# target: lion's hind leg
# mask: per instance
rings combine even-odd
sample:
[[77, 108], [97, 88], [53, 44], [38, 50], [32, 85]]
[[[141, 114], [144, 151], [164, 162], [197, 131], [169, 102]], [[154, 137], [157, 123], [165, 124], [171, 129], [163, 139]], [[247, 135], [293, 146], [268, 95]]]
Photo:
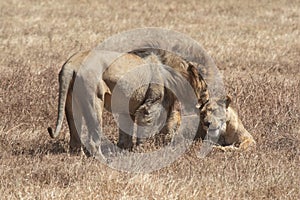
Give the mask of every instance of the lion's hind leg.
[[246, 130], [241, 121], [236, 113], [233, 109], [229, 107], [227, 111], [227, 120], [228, 118], [226, 132], [224, 136], [224, 140], [227, 145], [233, 145], [237, 147], [242, 150], [246, 150], [255, 148], [256, 144], [256, 143], [251, 134]]
[[172, 111], [168, 117], [166, 123], [162, 129], [159, 134], [155, 139], [155, 144], [159, 146], [164, 145], [168, 145], [172, 140], [172, 139], [177, 133], [181, 123], [181, 117], [180, 112], [176, 110], [172, 110]]
[[[66, 112], [66, 116], [68, 124], [70, 131], [70, 140], [69, 144], [70, 154], [75, 155], [80, 155], [81, 153], [81, 149], [82, 145], [80, 137], [81, 131], [81, 126], [82, 120], [81, 115], [77, 115], [80, 113], [77, 111], [73, 112], [72, 110], [73, 108], [72, 95], [68, 94], [66, 106], [65, 110]], [[76, 104], [74, 107], [78, 107]]]
[[254, 139], [251, 137], [253, 136], [249, 137], [245, 139], [240, 143], [239, 148], [239, 149], [244, 150], [254, 149], [256, 147], [256, 143]]

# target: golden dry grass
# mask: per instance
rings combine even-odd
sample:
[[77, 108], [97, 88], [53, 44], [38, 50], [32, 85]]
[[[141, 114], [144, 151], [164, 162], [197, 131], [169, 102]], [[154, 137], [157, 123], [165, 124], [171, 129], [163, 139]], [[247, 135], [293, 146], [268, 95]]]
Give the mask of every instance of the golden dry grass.
[[[300, 169], [300, 1], [236, 1], [232, 0], [210, 1], [185, 0], [179, 1], [91, 1], [87, 0], [75, 1], [0, 1], [0, 71], [0, 190], [1, 198], [10, 199], [204, 199], [300, 199]], [[93, 48], [106, 37], [129, 29], [150, 26], [169, 28], [181, 32], [197, 40], [207, 50], [223, 73], [228, 92], [233, 96], [235, 106], [245, 126], [254, 135], [258, 145], [256, 151], [248, 152], [212, 152], [207, 158], [199, 159], [195, 154], [202, 144], [196, 144], [176, 162], [166, 168], [147, 174], [135, 174], [120, 172], [101, 164], [97, 161], [83, 157], [69, 156], [67, 140], [68, 130], [65, 124], [63, 131], [67, 135], [57, 140], [50, 140], [46, 129], [49, 125], [53, 126], [56, 118], [58, 89], [57, 78], [59, 69], [68, 56], [77, 51]], [[105, 129], [107, 134], [115, 134], [116, 128], [106, 115], [107, 121]]]

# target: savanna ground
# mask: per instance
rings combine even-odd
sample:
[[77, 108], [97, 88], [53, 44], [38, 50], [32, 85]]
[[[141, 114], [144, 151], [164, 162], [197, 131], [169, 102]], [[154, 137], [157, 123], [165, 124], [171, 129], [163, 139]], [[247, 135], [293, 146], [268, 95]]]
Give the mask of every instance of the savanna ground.
[[[0, 70], [0, 189], [1, 199], [207, 199], [300, 199], [300, 170], [300, 13], [300, 1], [195, 1], [96, 1], [0, 1]], [[46, 129], [50, 124], [53, 128], [56, 119], [58, 91], [58, 73], [64, 61], [74, 52], [92, 48], [109, 36], [129, 29], [151, 26], [167, 28], [181, 32], [197, 40], [210, 54], [223, 74], [228, 93], [233, 96], [235, 107], [246, 128], [252, 133], [257, 142], [257, 150], [248, 152], [211, 152], [208, 157], [201, 159], [195, 155], [202, 143], [195, 144], [190, 150], [171, 165], [160, 170], [146, 174], [125, 173], [110, 168], [93, 159], [68, 155], [68, 130], [65, 122], [62, 136], [56, 140], [50, 140]], [[116, 129], [107, 115], [106, 134], [115, 134]]]

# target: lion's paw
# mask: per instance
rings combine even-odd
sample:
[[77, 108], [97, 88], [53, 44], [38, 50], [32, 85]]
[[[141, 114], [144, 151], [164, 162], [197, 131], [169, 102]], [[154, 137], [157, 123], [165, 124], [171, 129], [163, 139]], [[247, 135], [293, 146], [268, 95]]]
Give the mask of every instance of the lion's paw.
[[228, 146], [213, 146], [213, 149], [219, 150], [225, 152], [231, 151], [235, 151], [239, 149], [239, 148], [236, 147], [232, 145]]

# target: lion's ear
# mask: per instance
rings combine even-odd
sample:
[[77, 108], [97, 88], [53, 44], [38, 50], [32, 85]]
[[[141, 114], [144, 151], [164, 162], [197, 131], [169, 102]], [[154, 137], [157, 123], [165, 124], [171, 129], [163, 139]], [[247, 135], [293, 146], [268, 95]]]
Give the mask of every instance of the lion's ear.
[[227, 95], [226, 98], [226, 108], [228, 108], [232, 100], [232, 97], [229, 95]]

